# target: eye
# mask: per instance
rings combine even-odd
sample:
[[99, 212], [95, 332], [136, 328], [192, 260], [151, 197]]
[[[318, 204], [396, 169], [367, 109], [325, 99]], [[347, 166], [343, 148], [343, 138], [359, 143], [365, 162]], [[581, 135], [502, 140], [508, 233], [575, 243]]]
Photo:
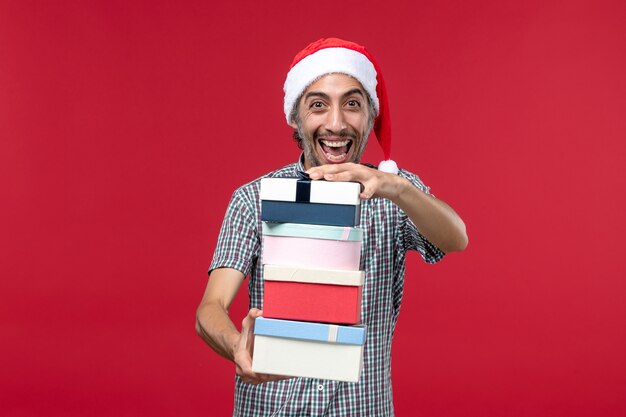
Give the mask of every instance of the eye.
[[321, 109], [324, 107], [324, 103], [320, 101], [315, 101], [311, 103], [309, 107], [312, 109]]
[[360, 102], [357, 100], [353, 99], [346, 101], [346, 105], [349, 107], [357, 108], [360, 107]]

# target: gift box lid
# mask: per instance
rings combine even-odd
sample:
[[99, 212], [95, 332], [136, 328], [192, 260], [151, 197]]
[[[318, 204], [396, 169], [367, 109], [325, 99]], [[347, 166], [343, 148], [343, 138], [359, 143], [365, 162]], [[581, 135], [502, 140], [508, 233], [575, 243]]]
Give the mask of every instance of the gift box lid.
[[271, 281], [283, 281], [337, 285], [352, 286], [363, 286], [365, 274], [363, 271], [357, 271], [330, 269], [311, 268], [305, 267], [281, 265], [274, 265], [266, 264], [264, 267], [264, 280]]
[[350, 205], [360, 205], [360, 197], [361, 185], [355, 182], [333, 182], [321, 180], [312, 180], [297, 178], [261, 178], [260, 195], [260, 200], [287, 201], [309, 203], [320, 203]]
[[358, 228], [351, 227], [331, 226], [292, 223], [278, 223], [262, 222], [262, 231], [263, 235], [272, 236], [299, 237], [305, 238], [333, 240], [350, 241], [363, 241], [363, 230]]
[[366, 327], [362, 325], [358, 326], [343, 326], [311, 322], [307, 322], [264, 318], [265, 317], [259, 317], [255, 319], [254, 334], [259, 335], [303, 340], [354, 345], [363, 345], [365, 341]]

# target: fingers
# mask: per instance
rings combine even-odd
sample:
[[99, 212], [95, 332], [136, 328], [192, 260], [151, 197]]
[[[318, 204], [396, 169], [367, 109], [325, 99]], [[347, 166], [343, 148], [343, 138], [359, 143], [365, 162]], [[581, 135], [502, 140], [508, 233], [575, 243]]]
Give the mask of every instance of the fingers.
[[242, 321], [242, 325], [240, 337], [235, 348], [233, 357], [236, 367], [236, 372], [244, 382], [254, 384], [262, 383], [267, 381], [268, 377], [262, 376], [252, 371], [252, 357], [254, 341], [254, 323], [256, 318], [262, 315], [262, 311], [253, 307]]
[[262, 316], [262, 310], [260, 310], [256, 308], [251, 308], [253, 309], [250, 309], [246, 318], [250, 318], [254, 321], [257, 317]]
[[362, 184], [370, 178], [376, 175], [377, 171], [359, 164], [349, 163], [343, 164], [329, 164], [312, 168], [308, 172], [312, 180], [321, 179], [332, 181], [359, 182]]
[[252, 369], [252, 359], [254, 343], [254, 327], [255, 319], [262, 316], [262, 311], [253, 307], [242, 321], [242, 328], [240, 337], [234, 352], [234, 360], [237, 374], [243, 382], [250, 384], [258, 384], [273, 381], [288, 379], [289, 377], [278, 375], [272, 375], [259, 373], [255, 373]]
[[254, 308], [249, 311], [247, 316], [242, 320], [242, 328], [241, 333], [247, 335], [253, 333], [255, 320], [258, 317], [262, 316], [262, 311], [258, 309]]
[[247, 350], [242, 351], [238, 351], [235, 356], [236, 373], [243, 382], [254, 385], [267, 382], [289, 379], [290, 377], [279, 375], [273, 375], [261, 373], [257, 373], [252, 370], [252, 358], [250, 354]]
[[353, 172], [361, 167], [366, 168], [361, 165], [352, 163], [345, 163], [341, 164], [328, 164], [315, 167], [311, 168], [305, 172], [313, 179], [323, 179], [321, 178], [329, 179], [327, 176], [343, 172]]
[[251, 366], [242, 366], [236, 365], [236, 372], [242, 381], [248, 384], [252, 384], [254, 385], [270, 381], [270, 375], [264, 374], [256, 373], [252, 371]]
[[249, 372], [245, 372], [237, 367], [237, 374], [244, 383], [255, 385], [263, 383], [270, 382], [279, 381], [294, 378], [280, 375], [274, 375], [259, 373], [255, 373], [250, 370]]
[[362, 183], [362, 190], [359, 196], [362, 199], [369, 199], [375, 196], [376, 188], [371, 185], [363, 185]]
[[345, 164], [328, 164], [312, 168], [307, 171], [312, 179], [323, 179], [331, 181], [361, 182], [362, 188], [359, 198], [366, 199], [376, 197], [382, 180], [380, 172], [360, 164], [347, 163]]
[[366, 199], [380, 197], [390, 199], [394, 202], [402, 188], [402, 181], [407, 182], [399, 176], [379, 171], [360, 164], [348, 163], [342, 164], [328, 164], [311, 168], [307, 172], [312, 180], [324, 179], [330, 181], [358, 182], [363, 186], [359, 198]]

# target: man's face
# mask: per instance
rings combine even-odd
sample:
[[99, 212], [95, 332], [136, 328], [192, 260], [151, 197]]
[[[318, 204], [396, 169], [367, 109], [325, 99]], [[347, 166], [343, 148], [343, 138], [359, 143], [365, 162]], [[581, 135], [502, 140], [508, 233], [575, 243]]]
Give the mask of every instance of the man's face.
[[347, 75], [341, 74], [327, 74], [308, 87], [299, 101], [298, 116], [292, 126], [297, 129], [302, 141], [305, 159], [305, 168], [327, 164], [336, 164], [348, 162], [358, 162], [364, 150], [372, 123], [367, 95], [360, 83], [355, 79]]

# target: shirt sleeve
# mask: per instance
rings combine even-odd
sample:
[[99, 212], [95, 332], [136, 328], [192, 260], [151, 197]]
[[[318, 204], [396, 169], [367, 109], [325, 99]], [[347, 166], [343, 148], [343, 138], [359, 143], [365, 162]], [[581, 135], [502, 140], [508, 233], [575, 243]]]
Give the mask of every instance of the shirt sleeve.
[[236, 191], [231, 198], [223, 221], [213, 259], [209, 268], [209, 275], [212, 270], [223, 267], [233, 268], [241, 272], [247, 276], [251, 268], [255, 263], [260, 253], [260, 241], [258, 233], [257, 216], [254, 215], [254, 208], [251, 202], [240, 189]]
[[[408, 250], [415, 250], [420, 253], [425, 262], [433, 264], [439, 261], [444, 257], [445, 253], [442, 251], [423, 236], [419, 231], [415, 225], [406, 214], [403, 213], [403, 223], [402, 225], [404, 246]], [[430, 194], [430, 188], [423, 183], [419, 177], [406, 171], [400, 171], [399, 175], [400, 175], [407, 179], [425, 193]]]

